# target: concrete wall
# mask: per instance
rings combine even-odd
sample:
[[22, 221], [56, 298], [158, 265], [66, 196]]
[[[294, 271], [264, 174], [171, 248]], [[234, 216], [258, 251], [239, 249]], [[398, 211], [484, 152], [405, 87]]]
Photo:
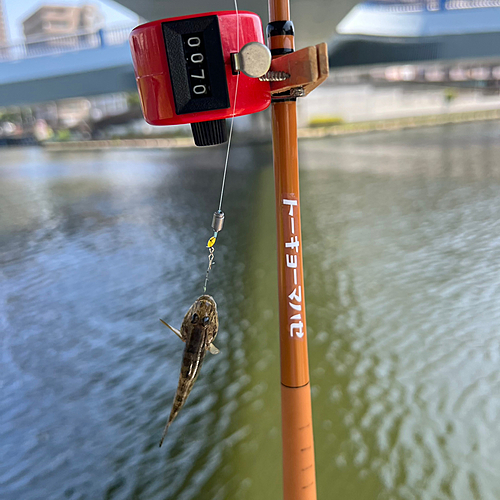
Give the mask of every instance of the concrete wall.
[[390, 87], [376, 87], [369, 85], [341, 86], [333, 86], [325, 85], [315, 90], [304, 99], [299, 99], [299, 126], [305, 126], [312, 119], [320, 117], [337, 117], [347, 122], [353, 122], [410, 116], [418, 116], [445, 113], [451, 113], [489, 109], [500, 109], [500, 95], [485, 95], [477, 91], [461, 91], [449, 104], [445, 98], [445, 89], [441, 87], [432, 88]]

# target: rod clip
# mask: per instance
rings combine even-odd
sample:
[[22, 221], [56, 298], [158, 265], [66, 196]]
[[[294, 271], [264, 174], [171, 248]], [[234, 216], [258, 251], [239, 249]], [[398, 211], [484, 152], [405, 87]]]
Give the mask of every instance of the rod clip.
[[270, 81], [271, 93], [273, 100], [279, 100], [287, 97], [292, 98], [305, 96], [325, 81], [328, 76], [329, 72], [328, 51], [326, 42], [317, 45], [309, 47], [273, 58], [269, 73], [278, 74], [289, 75], [288, 78]]

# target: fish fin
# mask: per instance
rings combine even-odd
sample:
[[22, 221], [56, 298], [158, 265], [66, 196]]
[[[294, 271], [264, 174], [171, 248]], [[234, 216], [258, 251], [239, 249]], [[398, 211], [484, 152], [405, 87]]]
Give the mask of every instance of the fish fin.
[[210, 343], [209, 348], [210, 353], [213, 355], [215, 355], [219, 353], [221, 351], [212, 343]]
[[181, 332], [177, 329], [171, 326], [163, 320], [160, 317], [160, 321], [177, 335], [181, 340], [185, 342], [185, 340], [182, 336]]

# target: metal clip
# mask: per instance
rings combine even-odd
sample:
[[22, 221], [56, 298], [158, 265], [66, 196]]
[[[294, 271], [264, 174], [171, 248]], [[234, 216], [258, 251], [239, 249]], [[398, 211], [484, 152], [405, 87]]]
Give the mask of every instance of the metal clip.
[[270, 79], [271, 93], [274, 100], [289, 97], [302, 97], [308, 94], [328, 77], [329, 70], [327, 44], [323, 43], [315, 46], [308, 47], [295, 52], [276, 57], [272, 61], [270, 73], [275, 74], [282, 73], [290, 75], [289, 78], [282, 80]]

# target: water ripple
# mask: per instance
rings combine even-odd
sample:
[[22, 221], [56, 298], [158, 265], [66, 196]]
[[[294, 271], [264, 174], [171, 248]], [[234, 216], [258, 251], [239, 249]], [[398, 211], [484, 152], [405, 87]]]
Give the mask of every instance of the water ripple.
[[[37, 150], [7, 151], [0, 166], [1, 355], [0, 360], [0, 496], [6, 500], [71, 499], [276, 499], [281, 495], [279, 380], [273, 190], [269, 148], [236, 148], [225, 201], [227, 224], [217, 250], [217, 265], [209, 282], [221, 311], [220, 356], [207, 358], [193, 392], [159, 451], [158, 442], [176, 387], [183, 345], [158, 322], [159, 316], [178, 326], [187, 308], [200, 291], [207, 256], [204, 246], [224, 152], [111, 152], [100, 155], [51, 154]], [[499, 224], [500, 203], [499, 124], [486, 124], [351, 137], [302, 143], [302, 201], [309, 343], [319, 497], [370, 499], [500, 499], [500, 389]]]

